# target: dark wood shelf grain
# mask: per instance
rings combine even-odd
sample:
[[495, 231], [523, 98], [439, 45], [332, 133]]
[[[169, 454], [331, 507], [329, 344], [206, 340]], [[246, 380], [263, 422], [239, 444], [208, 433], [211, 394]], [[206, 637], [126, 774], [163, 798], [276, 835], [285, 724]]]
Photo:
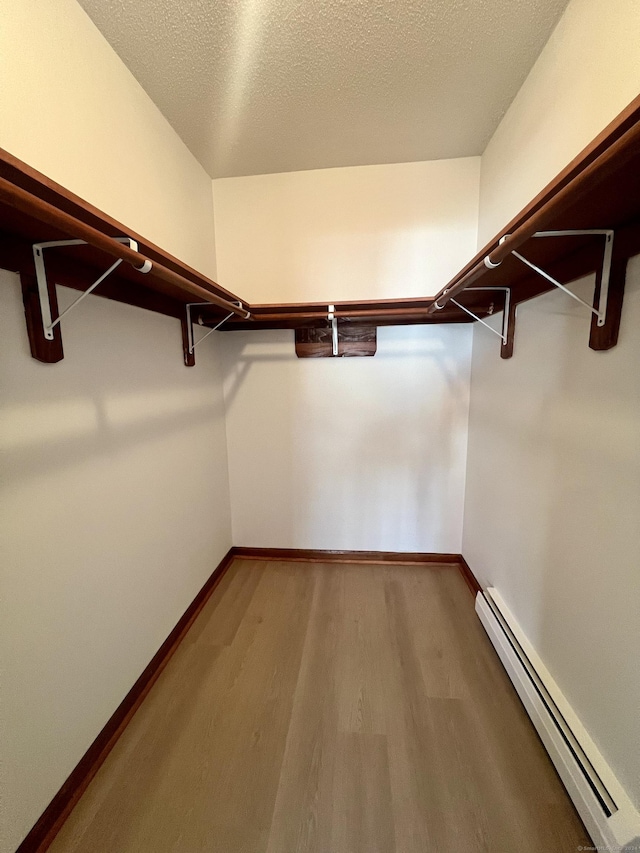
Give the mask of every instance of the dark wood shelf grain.
[[[518, 244], [524, 256], [566, 284], [601, 268], [603, 240], [597, 236], [533, 238], [529, 232], [537, 230], [615, 229], [611, 323], [605, 328], [592, 328], [591, 347], [602, 350], [615, 344], [624, 288], [625, 260], [640, 252], [640, 95], [447, 284], [449, 288], [465, 282], [484, 288], [510, 288], [514, 306], [550, 290], [552, 286], [499, 245], [502, 236], [515, 233], [526, 238]], [[67, 238], [89, 228], [105, 237], [128, 236], [138, 242], [140, 255], [152, 261], [155, 267], [145, 276], [130, 263], [123, 263], [98, 289], [95, 294], [182, 319], [187, 301], [235, 302], [240, 298], [0, 148], [0, 267], [33, 277], [32, 243]], [[434, 313], [434, 297], [333, 302], [342, 329], [394, 325], [473, 322], [470, 317], [450, 302]], [[327, 329], [328, 302], [251, 304], [242, 299], [252, 318], [232, 317], [221, 329], [225, 331], [256, 329]], [[94, 245], [57, 249], [48, 255], [47, 264], [58, 283], [83, 291], [109, 264], [109, 255]], [[504, 296], [498, 291], [462, 291], [458, 298], [481, 318], [504, 309]], [[220, 303], [199, 308], [193, 319], [210, 327], [227, 313]], [[496, 269], [487, 269], [483, 262], [487, 255], [502, 261]], [[61, 213], [58, 223], [51, 218], [52, 206]]]

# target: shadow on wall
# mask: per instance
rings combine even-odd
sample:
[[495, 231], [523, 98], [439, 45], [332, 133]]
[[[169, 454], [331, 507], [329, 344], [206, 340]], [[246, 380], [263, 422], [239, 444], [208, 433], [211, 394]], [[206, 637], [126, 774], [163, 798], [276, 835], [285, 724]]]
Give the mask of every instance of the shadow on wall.
[[[305, 540], [315, 540], [323, 526], [330, 524], [326, 535], [337, 548], [408, 551], [458, 549], [460, 519], [456, 506], [461, 484], [455, 473], [462, 466], [460, 432], [466, 429], [467, 390], [446, 338], [434, 328], [379, 329], [379, 350], [373, 362], [358, 361], [348, 372], [338, 364], [330, 377], [329, 405], [315, 408], [316, 428], [297, 431], [294, 447], [300, 468], [305, 468], [308, 500], [296, 502], [296, 524]], [[312, 385], [306, 382], [298, 392], [311, 407]]]
[[[480, 571], [501, 593], [563, 692], [637, 804], [640, 800], [640, 785], [637, 774], [637, 709], [640, 705], [640, 682], [636, 676], [640, 642], [636, 628], [640, 583], [637, 567], [640, 559], [640, 386], [637, 369], [640, 358], [640, 260], [639, 256], [630, 262], [618, 347], [602, 353], [589, 350], [589, 313], [560, 292], [553, 292], [520, 307], [514, 359], [501, 363], [478, 336], [474, 345], [474, 394], [470, 438], [469, 501], [467, 512], [469, 559], [478, 560]], [[586, 301], [593, 297], [592, 277], [571, 287]]]
[[[232, 542], [221, 378], [217, 375], [216, 346], [204, 343], [196, 368], [184, 367], [179, 321], [95, 297], [85, 300], [63, 324], [65, 359], [57, 365], [42, 365], [30, 357], [18, 277], [0, 271], [1, 493], [0, 498], [3, 608], [0, 628], [11, 652], [3, 663], [3, 722], [11, 735], [4, 746], [2, 767], [16, 842], [27, 832], [152, 657]], [[60, 288], [61, 305], [76, 295]]]
[[278, 526], [284, 518], [292, 517], [294, 496], [289, 486], [293, 479], [292, 456], [286, 449], [292, 447], [294, 399], [292, 395], [293, 385], [289, 375], [298, 360], [294, 353], [294, 332], [226, 332], [220, 335], [221, 347], [223, 354], [229, 481], [232, 510], [234, 544], [259, 547], [285, 547]]
[[[551, 458], [553, 481], [549, 496], [542, 563], [541, 604], [538, 616], [539, 652], [592, 736], [601, 747], [636, 806], [640, 806], [640, 769], [638, 763], [638, 711], [640, 704], [638, 609], [640, 598], [640, 531], [637, 523], [640, 512], [640, 383], [637, 370], [640, 363], [640, 256], [630, 260], [618, 347], [606, 352], [592, 352], [588, 347], [588, 319], [580, 309], [568, 320], [556, 354], [558, 393], [547, 402], [542, 436]], [[588, 300], [593, 292], [590, 281], [578, 287], [581, 296]]]
[[[296, 359], [292, 332], [226, 333], [227, 369], [225, 384], [229, 429], [229, 451], [234, 518], [239, 520], [237, 542], [266, 547], [459, 551], [466, 445], [470, 328], [437, 326], [380, 329], [378, 353], [373, 359]], [[249, 478], [242, 467], [253, 472]]]
[[[56, 365], [44, 365], [30, 358], [17, 277], [4, 274], [10, 280], [0, 284], [11, 303], [4, 311], [2, 372], [2, 399], [0, 407], [0, 441], [3, 452], [3, 481], [20, 480], [79, 465], [92, 458], [105, 458], [183, 432], [187, 441], [189, 431], [224, 417], [223, 395], [214, 396], [211, 377], [204, 367], [187, 369], [183, 366], [180, 324], [145, 312], [143, 316], [128, 306], [116, 306], [101, 300], [98, 329], [94, 305], [85, 305], [66, 322], [63, 332], [65, 359]], [[175, 326], [174, 346], [165, 346], [167, 323]], [[77, 296], [60, 289], [62, 307]], [[149, 332], [146, 326], [158, 326]], [[119, 313], [116, 320], [110, 312]]]

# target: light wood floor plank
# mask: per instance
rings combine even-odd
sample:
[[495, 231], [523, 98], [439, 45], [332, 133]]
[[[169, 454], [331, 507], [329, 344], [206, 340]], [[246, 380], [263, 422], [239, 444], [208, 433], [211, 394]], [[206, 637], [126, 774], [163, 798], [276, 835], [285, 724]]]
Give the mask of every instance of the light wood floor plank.
[[52, 853], [425, 853], [561, 853], [591, 844], [474, 612], [472, 595], [454, 566], [344, 565], [237, 560], [227, 573], [51, 847]]
[[346, 733], [340, 732], [336, 739], [337, 750], [334, 783], [330, 850], [354, 853], [387, 853], [396, 849], [389, 768], [387, 739], [385, 735], [365, 733]]

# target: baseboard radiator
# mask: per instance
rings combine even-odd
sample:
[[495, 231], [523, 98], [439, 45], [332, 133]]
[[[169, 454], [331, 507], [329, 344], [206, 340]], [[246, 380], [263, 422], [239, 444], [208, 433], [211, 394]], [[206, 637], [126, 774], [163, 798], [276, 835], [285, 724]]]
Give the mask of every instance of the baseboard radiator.
[[476, 611], [531, 719], [597, 849], [632, 852], [640, 850], [640, 815], [520, 628], [496, 589], [490, 587], [476, 596]]

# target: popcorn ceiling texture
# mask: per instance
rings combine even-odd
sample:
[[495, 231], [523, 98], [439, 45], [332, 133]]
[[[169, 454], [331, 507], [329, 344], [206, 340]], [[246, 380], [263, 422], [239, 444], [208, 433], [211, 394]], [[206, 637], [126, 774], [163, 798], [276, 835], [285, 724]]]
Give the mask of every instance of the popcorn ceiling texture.
[[414, 161], [479, 155], [482, 151], [541, 50], [568, 2], [563, 0], [334, 0], [79, 0], [85, 10], [213, 178], [342, 166]]

